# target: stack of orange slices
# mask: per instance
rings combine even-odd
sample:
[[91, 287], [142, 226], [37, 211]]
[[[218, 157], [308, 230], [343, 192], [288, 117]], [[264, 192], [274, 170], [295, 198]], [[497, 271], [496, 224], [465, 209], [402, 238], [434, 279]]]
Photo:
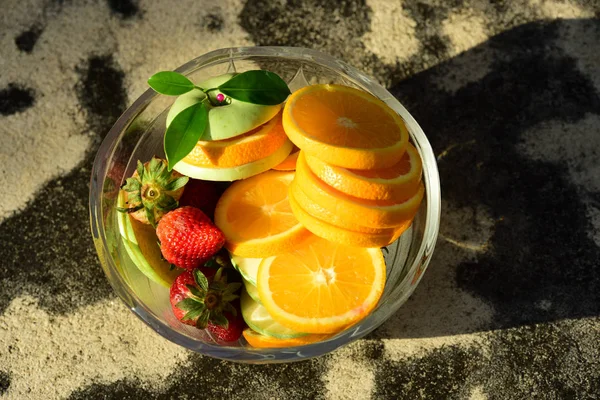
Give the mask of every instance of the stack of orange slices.
[[[408, 140], [408, 132], [402, 119], [384, 103], [369, 94], [353, 88], [335, 85], [311, 85], [291, 94], [280, 117], [281, 129], [298, 149], [268, 171], [233, 183], [222, 195], [215, 211], [215, 223], [226, 236], [226, 247], [232, 255], [232, 262], [241, 273], [246, 290], [241, 297], [242, 314], [249, 327], [244, 333], [247, 342], [254, 347], [283, 347], [304, 345], [322, 340], [358, 322], [372, 312], [382, 295], [386, 277], [386, 265], [380, 248], [393, 242], [410, 226], [423, 198], [422, 165], [418, 151]], [[264, 148], [265, 153], [278, 146], [274, 141]], [[187, 158], [200, 159], [195, 152]], [[227, 152], [223, 151], [221, 161], [225, 162]]]
[[383, 247], [395, 241], [410, 225], [420, 206], [424, 193], [424, 187], [421, 181], [422, 163], [418, 152], [408, 141], [408, 132], [402, 119], [383, 102], [369, 94], [351, 87], [324, 84], [308, 86], [293, 93], [286, 103], [283, 114], [283, 126], [287, 135], [300, 150], [297, 161], [295, 178], [290, 186], [289, 201], [293, 212], [303, 226], [316, 235], [334, 242], [357, 247]]
[[281, 112], [267, 122], [249, 131], [231, 138], [220, 140], [198, 141], [193, 150], [174, 167], [177, 171], [192, 178], [215, 181], [230, 181], [248, 178], [270, 169], [282, 163], [292, 150], [293, 145], [287, 137], [282, 127], [282, 117]]

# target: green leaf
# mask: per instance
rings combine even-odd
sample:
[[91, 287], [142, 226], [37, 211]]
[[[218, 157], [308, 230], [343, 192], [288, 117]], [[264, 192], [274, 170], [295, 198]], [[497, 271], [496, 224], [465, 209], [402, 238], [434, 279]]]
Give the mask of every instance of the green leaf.
[[208, 280], [204, 274], [198, 269], [197, 268], [194, 272], [194, 278], [196, 282], [205, 292], [208, 291], [209, 283], [208, 285]]
[[141, 161], [139, 159], [137, 162], [137, 172], [139, 176], [139, 181], [141, 181], [143, 177], [144, 167]]
[[211, 315], [211, 319], [210, 319], [213, 324], [221, 326], [225, 328], [226, 330], [228, 327], [228, 322], [229, 322], [226, 317], [221, 314], [212, 313], [214, 314]]
[[156, 228], [156, 223], [153, 209], [145, 208], [146, 214], [147, 219], [150, 224], [155, 228]]
[[234, 99], [245, 102], [262, 105], [276, 105], [284, 102], [290, 93], [291, 93], [286, 83], [276, 74], [268, 71], [260, 70], [254, 70], [241, 73], [218, 87], [218, 90]]
[[233, 293], [240, 289], [242, 285], [243, 284], [238, 282], [228, 283], [226, 290], [225, 289], [226, 293]]
[[231, 304], [229, 303], [225, 303], [223, 306], [223, 310], [232, 314], [234, 317], [237, 316], [237, 311], [235, 307]]
[[223, 269], [221, 268], [219, 268], [215, 274], [214, 279], [214, 281], [221, 281], [222, 277]]
[[204, 103], [197, 103], [180, 112], [173, 120], [167, 129], [164, 138], [164, 147], [170, 169], [171, 171], [174, 165], [190, 153], [205, 132], [208, 121], [208, 111]]
[[226, 288], [226, 284], [220, 281], [213, 280], [210, 284], [210, 286], [209, 286], [211, 290], [218, 291], [220, 292], [225, 290]]
[[190, 320], [194, 320], [203, 314], [206, 311], [203, 307], [202, 309], [198, 308], [190, 311], [186, 313], [182, 319], [182, 321]]
[[178, 202], [172, 197], [167, 195], [162, 195], [157, 205], [157, 208], [162, 211], [169, 211], [174, 209], [178, 206]]
[[155, 74], [149, 78], [148, 82], [149, 86], [157, 92], [165, 95], [176, 96], [189, 92], [194, 88], [194, 84], [186, 77], [176, 72], [168, 71], [163, 71]]
[[199, 329], [204, 329], [207, 327], [210, 315], [210, 311], [208, 310], [204, 310], [197, 320], [196, 325]]
[[197, 288], [195, 285], [186, 285], [186, 286], [191, 293], [195, 296], [201, 299], [204, 299], [206, 293]]
[[155, 179], [162, 171], [164, 169], [164, 165], [161, 160], [155, 157], [153, 157], [149, 163], [147, 167], [150, 179]]
[[222, 296], [222, 301], [225, 302], [230, 302], [238, 298], [239, 296], [237, 295], [225, 292]]
[[168, 191], [174, 191], [186, 185], [189, 179], [189, 177], [185, 176], [176, 179], [168, 183], [164, 188]]
[[189, 311], [194, 310], [200, 307], [204, 310], [204, 305], [196, 300], [191, 298], [186, 298], [176, 304], [176, 307], [184, 311]]
[[141, 181], [135, 178], [127, 178], [126, 181], [125, 185], [123, 185], [122, 189], [128, 192], [139, 191], [141, 188]]

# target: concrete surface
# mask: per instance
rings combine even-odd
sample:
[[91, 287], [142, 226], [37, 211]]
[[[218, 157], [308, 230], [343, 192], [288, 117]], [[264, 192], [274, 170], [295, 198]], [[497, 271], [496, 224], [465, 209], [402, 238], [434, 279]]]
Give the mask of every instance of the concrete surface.
[[[144, 1], [4, 0], [0, 17], [0, 222], [0, 399], [151, 399], [155, 398], [340, 399], [593, 399], [600, 398], [600, 5], [597, 1], [368, 0], [326, 1]], [[315, 47], [340, 57], [376, 77], [400, 99], [423, 126], [438, 157], [444, 197], [441, 233], [435, 256], [415, 294], [401, 310], [370, 336], [324, 357], [292, 365], [246, 366], [213, 360], [187, 352], [153, 333], [116, 298], [101, 271], [88, 230], [87, 193], [92, 159], [100, 141], [117, 117], [145, 89], [147, 77], [157, 70], [172, 69], [213, 48], [253, 44]]]

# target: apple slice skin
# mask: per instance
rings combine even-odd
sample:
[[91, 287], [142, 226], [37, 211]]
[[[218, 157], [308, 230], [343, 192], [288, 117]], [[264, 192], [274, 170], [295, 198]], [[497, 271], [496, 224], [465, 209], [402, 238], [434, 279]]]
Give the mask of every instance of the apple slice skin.
[[239, 271], [243, 278], [251, 284], [256, 286], [257, 275], [259, 266], [263, 258], [253, 258], [241, 257], [236, 255], [230, 254], [231, 261], [233, 266]]
[[[127, 213], [117, 212], [117, 220], [124, 247], [130, 258], [140, 271], [149, 279], [169, 289], [174, 279], [183, 271], [178, 268], [171, 269], [170, 264], [161, 258], [160, 248], [157, 246], [158, 239], [154, 230], [151, 226], [142, 223], [130, 217]], [[118, 201], [122, 207], [122, 194], [120, 193]]]
[[273, 320], [264, 307], [251, 298], [247, 291], [243, 291], [240, 300], [242, 316], [249, 327], [253, 330], [263, 335], [269, 336], [280, 339], [298, 338], [299, 337], [307, 336], [308, 334], [295, 331], [284, 326]]
[[[202, 139], [207, 141], [228, 139], [245, 133], [267, 122], [277, 115], [282, 108], [282, 104], [272, 106], [260, 105], [244, 102], [231, 98], [231, 103], [223, 106], [212, 106], [208, 101], [206, 104], [208, 108], [209, 122]], [[178, 97], [171, 107], [167, 116], [166, 125], [168, 127], [177, 114], [188, 107], [201, 101], [206, 98], [206, 94], [198, 89], [194, 89]], [[232, 78], [235, 74], [224, 74], [199, 83], [198, 86], [204, 88], [210, 88], [217, 87]], [[215, 91], [215, 95], [219, 92]]]

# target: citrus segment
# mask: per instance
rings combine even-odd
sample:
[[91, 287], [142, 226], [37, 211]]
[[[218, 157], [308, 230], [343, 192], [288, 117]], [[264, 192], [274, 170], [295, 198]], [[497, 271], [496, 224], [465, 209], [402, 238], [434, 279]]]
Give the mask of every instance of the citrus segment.
[[194, 166], [212, 168], [229, 168], [256, 161], [260, 159], [268, 156], [278, 149], [288, 140], [282, 126], [280, 113], [265, 124], [258, 127], [244, 134], [229, 139], [214, 141], [199, 141], [194, 148], [183, 160], [186, 163]]
[[287, 135], [297, 146], [308, 154], [319, 157], [330, 164], [348, 168], [365, 169], [390, 167], [400, 161], [408, 141], [408, 132], [402, 119], [386, 104], [372, 95], [357, 89], [339, 85], [321, 84], [304, 87], [292, 94], [285, 105], [283, 115], [283, 126]]
[[316, 203], [326, 209], [331, 213], [348, 222], [363, 226], [375, 228], [392, 228], [412, 219], [418, 210], [424, 194], [424, 187], [421, 182], [416, 192], [397, 202], [385, 200], [369, 200], [353, 197], [339, 191], [326, 184], [314, 175], [306, 163], [302, 150], [298, 159], [295, 180], [300, 188]]
[[294, 338], [308, 335], [305, 333], [297, 332], [282, 325], [273, 319], [262, 305], [252, 299], [248, 292], [243, 291], [241, 295], [240, 304], [243, 318], [247, 325], [253, 330], [261, 334], [270, 336], [281, 339]]
[[362, 170], [348, 169], [331, 165], [317, 157], [310, 156], [305, 153], [305, 159], [310, 169], [317, 177], [330, 186], [348, 195], [364, 199], [379, 200], [393, 200], [402, 199], [417, 192], [422, 174], [422, 163], [417, 150], [409, 143], [400, 161], [391, 167], [380, 169]]
[[269, 171], [262, 174], [232, 184], [222, 195], [215, 210], [215, 223], [223, 232], [227, 240], [225, 246], [231, 253], [243, 257], [252, 257], [261, 258], [282, 253], [290, 250], [310, 236], [309, 232], [300, 224], [292, 212], [287, 196], [290, 183], [293, 179], [294, 173], [290, 172]]
[[259, 348], [280, 348], [300, 346], [306, 345], [324, 340], [330, 336], [328, 335], [312, 334], [296, 338], [280, 339], [270, 336], [263, 335], [256, 332], [251, 329], [245, 329], [242, 334], [246, 340], [252, 347]]
[[385, 228], [373, 231], [369, 233], [359, 232], [355, 230], [345, 229], [331, 224], [313, 216], [300, 206], [293, 196], [290, 196], [290, 204], [295, 215], [305, 228], [314, 234], [322, 238], [338, 243], [353, 246], [367, 248], [378, 248], [386, 246], [395, 241], [411, 224], [412, 220], [405, 221], [404, 223], [394, 228]]
[[375, 307], [382, 293], [385, 282], [386, 268], [381, 249], [369, 249], [340, 245], [321, 238], [314, 238], [297, 247], [292, 251], [264, 259], [259, 268], [257, 286], [262, 303], [274, 320], [295, 331], [313, 333], [334, 333], [368, 315]]
[[173, 168], [182, 174], [195, 179], [214, 181], [231, 181], [243, 179], [259, 174], [270, 169], [278, 164], [288, 156], [292, 148], [293, 144], [287, 139], [281, 147], [268, 156], [253, 162], [229, 168], [217, 168], [201, 167], [186, 163], [184, 160], [179, 161]]

